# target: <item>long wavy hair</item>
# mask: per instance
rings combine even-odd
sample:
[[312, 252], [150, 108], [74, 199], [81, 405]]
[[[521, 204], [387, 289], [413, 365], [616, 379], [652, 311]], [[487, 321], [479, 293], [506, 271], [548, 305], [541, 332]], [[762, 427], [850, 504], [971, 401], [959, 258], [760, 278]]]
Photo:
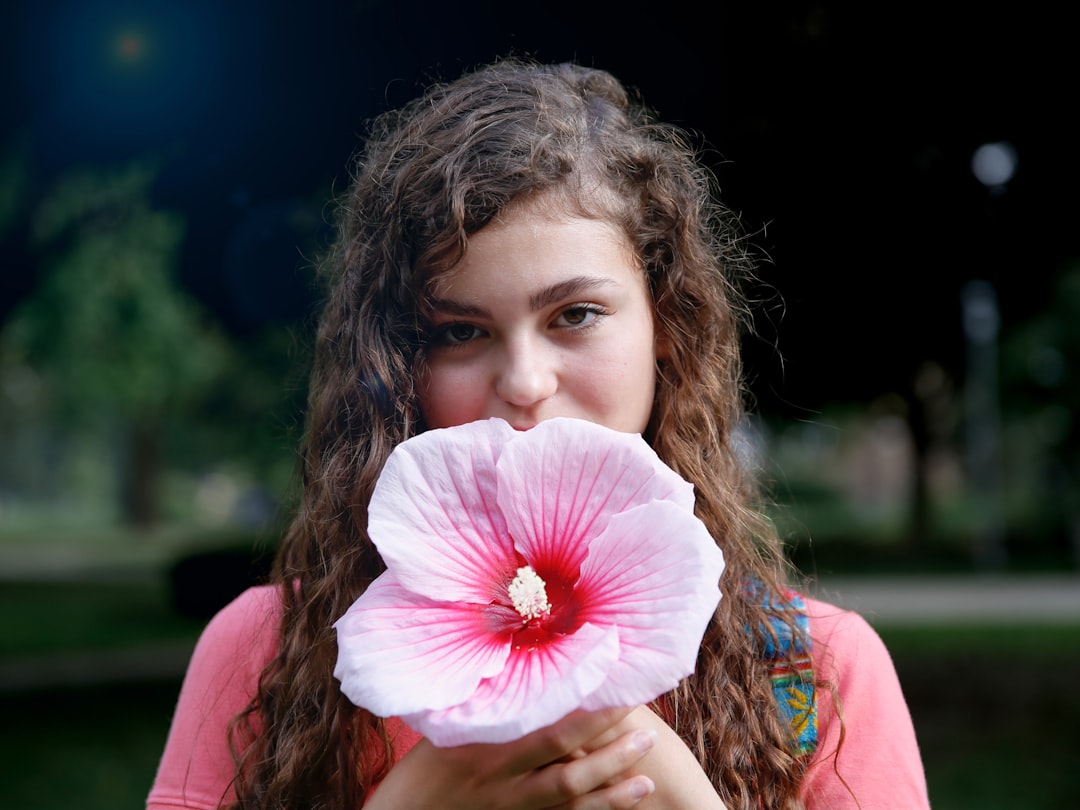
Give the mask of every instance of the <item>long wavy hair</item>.
[[434, 86], [412, 102], [375, 119], [354, 167], [350, 190], [339, 202], [339, 238], [323, 264], [328, 289], [317, 333], [301, 466], [301, 502], [279, 550], [274, 573], [285, 606], [277, 651], [260, 678], [257, 695], [230, 731], [237, 767], [235, 808], [356, 808], [392, 763], [383, 721], [348, 703], [332, 674], [337, 652], [333, 623], [385, 567], [366, 532], [368, 502], [383, 465], [394, 446], [426, 428], [417, 403], [416, 380], [424, 361], [424, 295], [462, 258], [471, 236], [525, 195], [552, 194], [576, 213], [613, 222], [629, 235], [652, 292], [660, 332], [670, 349], [658, 363], [655, 405], [645, 436], [662, 459], [696, 487], [697, 512], [725, 553], [724, 596], [704, 637], [695, 674], [657, 703], [732, 808], [795, 808], [803, 765], [793, 752], [791, 731], [778, 717], [761, 635], [746, 628], [770, 627], [769, 606], [748, 593], [747, 581], [781, 592], [790, 576], [777, 535], [760, 512], [756, 481], [742, 460], [738, 433], [744, 421], [746, 393], [740, 362], [740, 339], [750, 322], [741, 289], [754, 269], [736, 218], [718, 202], [714, 179], [685, 132], [664, 123], [607, 72], [571, 64], [543, 65], [509, 57]]

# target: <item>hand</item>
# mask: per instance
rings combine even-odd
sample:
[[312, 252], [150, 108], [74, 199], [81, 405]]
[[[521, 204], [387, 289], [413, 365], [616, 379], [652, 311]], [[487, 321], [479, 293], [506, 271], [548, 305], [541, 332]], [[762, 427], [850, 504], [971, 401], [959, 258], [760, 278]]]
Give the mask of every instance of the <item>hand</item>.
[[419, 810], [424, 807], [445, 810], [539, 810], [550, 807], [571, 810], [620, 810], [633, 807], [654, 790], [652, 778], [633, 769], [651, 749], [656, 733], [648, 727], [633, 725], [616, 732], [616, 727], [632, 713], [628, 708], [575, 713], [556, 723], [513, 742], [497, 745], [475, 744], [441, 749], [423, 739], [393, 768], [365, 806], [377, 810]]
[[646, 732], [653, 735], [655, 746], [630, 769], [620, 777], [626, 779], [638, 774], [648, 776], [656, 789], [639, 803], [638, 810], [677, 810], [681, 808], [692, 808], [696, 810], [721, 810], [725, 807], [695, 756], [676, 733], [655, 712], [644, 706], [639, 706], [614, 725], [583, 746], [582, 753], [598, 749], [629, 734]]

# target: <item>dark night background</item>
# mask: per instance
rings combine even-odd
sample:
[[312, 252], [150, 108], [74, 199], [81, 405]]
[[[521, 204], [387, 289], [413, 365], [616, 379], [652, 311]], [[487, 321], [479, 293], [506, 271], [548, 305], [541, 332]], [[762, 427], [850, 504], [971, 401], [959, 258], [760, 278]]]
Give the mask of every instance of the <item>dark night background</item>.
[[[296, 320], [311, 306], [300, 253], [320, 228], [323, 201], [346, 181], [346, 165], [366, 118], [417, 93], [428, 76], [447, 76], [511, 50], [549, 60], [573, 59], [610, 70], [641, 93], [660, 115], [701, 135], [728, 205], [740, 212], [756, 246], [769, 257], [760, 274], [774, 292], [761, 340], [751, 343], [749, 358], [761, 407], [800, 415], [833, 400], [860, 401], [907, 386], [918, 365], [929, 358], [962, 373], [961, 288], [971, 278], [987, 278], [996, 284], [1006, 325], [1045, 306], [1055, 271], [1080, 254], [1073, 231], [1078, 207], [1075, 111], [1075, 30], [1062, 15], [1028, 3], [732, 2], [465, 4], [379, 0], [311, 0], [305, 2], [46, 0], [8, 4], [1, 16], [3, 147], [27, 146], [32, 162], [32, 194], [41, 194], [63, 169], [86, 164], [119, 165], [144, 154], [162, 157], [166, 169], [157, 187], [160, 205], [184, 211], [189, 225], [181, 280], [237, 333], [252, 329], [263, 319]], [[0, 318], [34, 286], [37, 270], [17, 221], [1, 242]], [[1004, 140], [1015, 147], [1019, 167], [1006, 188], [993, 195], [971, 172], [971, 155], [980, 144]]]
[[[427, 0], [5, 0], [0, 7], [0, 642], [0, 780], [8, 807], [140, 807], [154, 773], [191, 647], [205, 619], [250, 580], [255, 557], [274, 547], [293, 465], [303, 386], [287, 378], [307, 360], [290, 341], [314, 309], [309, 256], [327, 236], [326, 203], [348, 180], [347, 165], [369, 117], [414, 97], [425, 83], [513, 51], [548, 61], [575, 60], [611, 70], [667, 119], [693, 132], [761, 255], [760, 337], [747, 343], [751, 381], [776, 457], [777, 526], [801, 570], [839, 594], [864, 577], [867, 613], [881, 627], [912, 708], [935, 808], [1076, 808], [1080, 648], [1075, 595], [1080, 549], [1080, 376], [1069, 362], [1080, 355], [1080, 160], [1077, 155], [1077, 31], [1063, 3], [812, 0], [683, 0], [503, 3]], [[186, 219], [178, 279], [236, 338], [220, 342], [216, 323], [186, 331], [165, 363], [119, 319], [102, 328], [79, 274], [62, 306], [34, 310], [51, 257], [32, 247], [31, 222], [60, 181], [80, 169], [121, 170], [143, 157], [160, 162], [153, 203]], [[1011, 342], [968, 379], [960, 293], [977, 278], [993, 282]], [[37, 398], [6, 342], [29, 310], [46, 338], [91, 320], [55, 365], [63, 371]], [[164, 263], [126, 233], [90, 260], [71, 259], [66, 268], [95, 273], [134, 267], [136, 281], [162, 276], [166, 293], [151, 299], [154, 324], [178, 298], [168, 279], [175, 241]], [[982, 144], [1010, 143], [1019, 161], [1008, 184], [991, 192], [972, 172], [972, 156]], [[207, 336], [227, 347], [199, 388], [180, 372]], [[160, 397], [192, 391], [140, 432], [137, 389]], [[945, 368], [929, 397], [912, 399], [917, 370], [929, 362]], [[880, 588], [902, 611], [873, 613]], [[1008, 419], [992, 420], [991, 376]], [[1076, 287], [1050, 300], [1068, 265]], [[1055, 362], [1036, 380], [1035, 347]], [[951, 394], [981, 376], [980, 396]], [[87, 358], [86, 334], [106, 347]]]

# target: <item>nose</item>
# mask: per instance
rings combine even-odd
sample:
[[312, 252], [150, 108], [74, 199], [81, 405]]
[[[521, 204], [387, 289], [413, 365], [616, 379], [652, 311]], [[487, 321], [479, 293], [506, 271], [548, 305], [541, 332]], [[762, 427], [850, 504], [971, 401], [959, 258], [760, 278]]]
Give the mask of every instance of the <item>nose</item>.
[[552, 396], [557, 388], [556, 358], [552, 347], [545, 347], [536, 339], [522, 338], [507, 342], [495, 383], [496, 395], [505, 402], [517, 408], [527, 408]]

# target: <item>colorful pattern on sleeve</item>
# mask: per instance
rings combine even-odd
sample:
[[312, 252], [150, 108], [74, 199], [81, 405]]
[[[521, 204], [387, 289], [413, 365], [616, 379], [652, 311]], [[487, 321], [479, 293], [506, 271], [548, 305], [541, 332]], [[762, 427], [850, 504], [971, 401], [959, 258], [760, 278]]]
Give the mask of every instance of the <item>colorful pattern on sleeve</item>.
[[[770, 663], [771, 678], [778, 711], [782, 720], [792, 729], [796, 755], [802, 757], [811, 754], [816, 748], [818, 737], [817, 713], [808, 614], [802, 595], [788, 589], [779, 597], [760, 584], [750, 584], [748, 590], [773, 612], [769, 619], [772, 629], [771, 634], [763, 626], [760, 631], [764, 646], [763, 654]], [[785, 615], [793, 618], [798, 632], [793, 632], [791, 626], [783, 619]]]

